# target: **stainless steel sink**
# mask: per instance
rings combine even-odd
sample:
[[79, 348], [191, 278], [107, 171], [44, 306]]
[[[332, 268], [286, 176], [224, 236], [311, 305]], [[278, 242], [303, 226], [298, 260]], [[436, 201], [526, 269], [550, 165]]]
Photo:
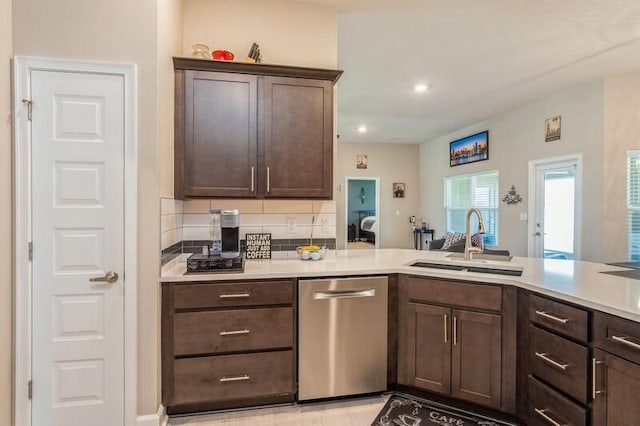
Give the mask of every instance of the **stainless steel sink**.
[[[417, 260], [407, 264], [408, 266], [431, 269], [450, 270], [463, 272], [491, 274], [511, 276], [521, 276], [523, 272], [523, 268], [518, 266], [499, 267], [499, 265], [477, 264], [444, 263], [436, 261]], [[470, 263], [475, 261], [464, 261]]]
[[[480, 253], [474, 253], [471, 260], [465, 260], [469, 262], [479, 261], [477, 262], [486, 261], [491, 261], [510, 262], [513, 258], [513, 256], [497, 255], [488, 254]], [[446, 256], [453, 260], [464, 260], [464, 253], [452, 253]]]

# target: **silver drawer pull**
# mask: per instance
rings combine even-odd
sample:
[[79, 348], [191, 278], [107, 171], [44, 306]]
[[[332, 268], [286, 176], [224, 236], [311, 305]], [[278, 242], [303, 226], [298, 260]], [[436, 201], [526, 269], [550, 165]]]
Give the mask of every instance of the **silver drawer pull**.
[[628, 337], [611, 336], [611, 339], [617, 342], [630, 347], [637, 350], [640, 350], [640, 344], [635, 343], [629, 340], [629, 337]]
[[344, 298], [352, 298], [371, 297], [375, 297], [375, 289], [371, 289], [357, 290], [342, 290], [320, 291], [314, 292], [313, 298], [317, 300], [327, 299]]
[[595, 400], [599, 394], [603, 394], [604, 392], [605, 391], [597, 390], [597, 365], [602, 364], [605, 362], [603, 361], [598, 361], [595, 357], [593, 358], [592, 359], [592, 399]]
[[245, 334], [249, 334], [250, 332], [251, 331], [247, 329], [243, 329], [241, 330], [227, 331], [223, 331], [219, 333], [220, 336], [237, 335]]
[[250, 380], [250, 376], [245, 374], [244, 375], [228, 377], [223, 377], [218, 381], [222, 382], [226, 382], [243, 381]]
[[234, 294], [221, 294], [220, 293], [219, 298], [245, 298], [250, 297], [250, 294], [248, 293], [238, 293]]
[[536, 310], [535, 313], [538, 315], [543, 317], [557, 322], [563, 324], [565, 324], [570, 320], [565, 318], [560, 318], [550, 314], [544, 311], [540, 311]]
[[444, 317], [444, 342], [445, 344], [448, 343], [448, 315], [445, 314]]
[[255, 170], [254, 166], [251, 166], [251, 192], [255, 192]]
[[536, 413], [550, 424], [554, 426], [569, 426], [565, 423], [560, 423], [556, 421], [548, 415], [545, 413], [549, 410], [545, 409], [543, 409], [533, 408]]
[[535, 352], [535, 355], [551, 365], [552, 365], [564, 371], [568, 368], [570, 364], [563, 364], [556, 361], [550, 358], [549, 358], [547, 353], [543, 353]]

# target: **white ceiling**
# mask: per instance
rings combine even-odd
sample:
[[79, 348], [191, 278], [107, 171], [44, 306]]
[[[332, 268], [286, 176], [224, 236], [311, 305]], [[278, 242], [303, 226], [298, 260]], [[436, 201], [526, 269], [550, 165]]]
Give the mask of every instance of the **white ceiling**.
[[[338, 66], [345, 71], [338, 84], [338, 131], [341, 142], [387, 142], [420, 143], [505, 112], [565, 88], [608, 75], [640, 69], [640, 0], [296, 0], [305, 3], [335, 6], [338, 10]], [[430, 89], [423, 95], [414, 94], [413, 87], [418, 82], [428, 83]], [[356, 128], [365, 123], [370, 131], [359, 135]]]

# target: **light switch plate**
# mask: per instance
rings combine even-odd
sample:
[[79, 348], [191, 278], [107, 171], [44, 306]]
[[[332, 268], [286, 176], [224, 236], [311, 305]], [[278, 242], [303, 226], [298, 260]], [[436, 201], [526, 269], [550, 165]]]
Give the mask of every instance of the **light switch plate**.
[[286, 229], [287, 233], [291, 234], [295, 234], [296, 220], [295, 218], [287, 218], [286, 221]]
[[527, 221], [528, 219], [528, 214], [526, 213], [520, 213], [520, 221]]

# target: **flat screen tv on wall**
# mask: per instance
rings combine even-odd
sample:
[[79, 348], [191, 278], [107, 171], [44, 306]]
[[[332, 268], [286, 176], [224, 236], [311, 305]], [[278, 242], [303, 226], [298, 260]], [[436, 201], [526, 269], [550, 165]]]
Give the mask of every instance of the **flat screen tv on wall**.
[[484, 131], [479, 133], [450, 142], [450, 165], [451, 167], [489, 159], [489, 138], [488, 131]]

